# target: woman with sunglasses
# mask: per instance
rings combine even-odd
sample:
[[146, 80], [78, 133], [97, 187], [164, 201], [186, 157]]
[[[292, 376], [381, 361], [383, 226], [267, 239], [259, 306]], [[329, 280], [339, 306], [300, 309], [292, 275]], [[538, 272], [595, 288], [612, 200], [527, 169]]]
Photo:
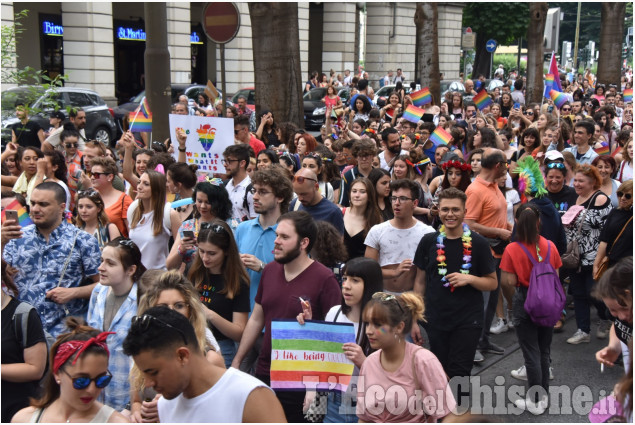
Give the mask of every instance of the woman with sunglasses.
[[[219, 219], [228, 223], [232, 226], [233, 221], [231, 218], [232, 209], [232, 205], [227, 192], [219, 179], [210, 179], [210, 180], [197, 183], [192, 194], [192, 198], [194, 201], [194, 218], [184, 221], [179, 227], [174, 243], [166, 261], [166, 267], [169, 269], [179, 269], [184, 262], [187, 268], [194, 259], [194, 255], [196, 251], [196, 239], [204, 223], [210, 223], [216, 219]], [[232, 231], [236, 229], [232, 227]]]
[[141, 262], [141, 253], [138, 248], [130, 239], [118, 238], [106, 244], [102, 252], [102, 261], [98, 269], [100, 278], [100, 282], [95, 286], [91, 295], [87, 317], [87, 321], [90, 326], [110, 332], [109, 345], [111, 353], [109, 360], [109, 370], [114, 379], [111, 386], [103, 392], [103, 399], [105, 403], [119, 411], [123, 410], [129, 402], [130, 387], [128, 378], [131, 370], [131, 359], [123, 353], [122, 345], [130, 326], [130, 321], [137, 313], [137, 282], [141, 276], [145, 272], [145, 268]]
[[[384, 292], [376, 292], [363, 309], [363, 319], [365, 330], [371, 349], [376, 351], [369, 355], [361, 366], [360, 375], [364, 380], [364, 389], [358, 389], [357, 414], [360, 422], [436, 422], [451, 411], [455, 407], [456, 403], [443, 368], [438, 359], [428, 350], [405, 341], [413, 326], [418, 326], [418, 321], [423, 320], [424, 304], [420, 295], [410, 292], [395, 295]], [[377, 394], [382, 393], [389, 396], [392, 400], [383, 400], [393, 403], [397, 402], [395, 393], [389, 389], [394, 385], [399, 385], [401, 393], [405, 392], [405, 400], [413, 400], [419, 392], [418, 401], [433, 395], [436, 403], [432, 411], [422, 408], [422, 404], [416, 403], [414, 409], [407, 409], [400, 393], [398, 398], [404, 409], [374, 409], [378, 401]], [[371, 391], [382, 387], [383, 391]]]
[[116, 225], [110, 222], [105, 210], [105, 206], [100, 194], [95, 189], [79, 190], [77, 200], [77, 210], [78, 214], [76, 218], [75, 224], [79, 229], [83, 230], [92, 235], [97, 239], [100, 249], [103, 249], [107, 243], [121, 236], [121, 235]]
[[74, 422], [125, 423], [128, 419], [109, 406], [97, 401], [103, 389], [110, 384], [112, 376], [108, 370], [109, 349], [106, 343], [109, 332], [103, 332], [86, 325], [81, 319], [70, 317], [65, 320], [70, 332], [60, 335], [50, 350], [49, 367], [50, 371], [45, 380], [43, 397], [32, 401], [31, 406], [21, 410], [13, 417], [12, 422], [23, 423], [33, 422], [54, 423]]
[[194, 259], [188, 277], [199, 292], [204, 314], [220, 347], [227, 368], [230, 367], [236, 353], [236, 342], [240, 342], [245, 327], [247, 322], [250, 305], [249, 277], [241, 260], [239, 252], [231, 230], [226, 222], [216, 219], [211, 222], [202, 224], [197, 239], [198, 254]]
[[[224, 361], [220, 353], [220, 347], [207, 324], [203, 306], [200, 300], [200, 296], [192, 284], [184, 275], [177, 271], [170, 271], [162, 273], [148, 290], [139, 300], [137, 317], [141, 317], [150, 308], [160, 306], [167, 307], [187, 317], [194, 329], [201, 351], [205, 352], [208, 361], [220, 367], [224, 367]], [[147, 422], [158, 422], [158, 413], [157, 402], [160, 395], [150, 387], [146, 387], [143, 375], [134, 363], [130, 374], [131, 390], [131, 413], [133, 421], [138, 423]]]

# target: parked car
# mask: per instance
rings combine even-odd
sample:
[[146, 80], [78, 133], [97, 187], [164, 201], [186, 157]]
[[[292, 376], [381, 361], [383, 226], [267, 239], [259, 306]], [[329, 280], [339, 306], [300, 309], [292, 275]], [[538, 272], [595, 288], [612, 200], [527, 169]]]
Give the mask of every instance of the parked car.
[[[322, 100], [326, 95], [326, 88], [322, 87], [312, 89], [303, 95], [305, 129], [319, 129], [325, 122], [326, 105]], [[338, 95], [344, 104], [346, 103], [350, 95], [350, 87], [345, 87], [338, 90]]]
[[240, 90], [234, 94], [231, 100], [235, 107], [238, 107], [238, 96], [244, 96], [247, 100], [247, 108], [251, 110], [252, 112], [255, 111], [255, 87], [247, 87]]
[[72, 108], [82, 108], [86, 113], [86, 125], [85, 130], [87, 138], [97, 140], [107, 145], [114, 141], [116, 136], [116, 127], [113, 109], [108, 107], [106, 103], [97, 92], [86, 89], [70, 87], [63, 87], [47, 90], [30, 87], [22, 86], [21, 87], [11, 88], [2, 92], [2, 138], [3, 144], [11, 140], [11, 131], [6, 127], [18, 122], [15, 112], [15, 100], [33, 99], [33, 93], [40, 94], [36, 101], [30, 102], [29, 109], [39, 112], [30, 114], [30, 119], [38, 123], [45, 131], [50, 128], [49, 117], [50, 113], [55, 110], [62, 110], [68, 119], [68, 110]]
[[465, 89], [464, 85], [460, 81], [456, 81], [442, 80], [440, 83], [441, 96], [442, 100], [448, 91], [453, 92], [458, 92], [463, 95], [465, 95]]

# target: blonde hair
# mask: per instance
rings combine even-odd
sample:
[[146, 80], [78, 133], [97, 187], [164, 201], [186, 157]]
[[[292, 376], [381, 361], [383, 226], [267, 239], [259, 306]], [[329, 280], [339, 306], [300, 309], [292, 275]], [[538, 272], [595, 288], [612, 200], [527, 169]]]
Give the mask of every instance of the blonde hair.
[[384, 292], [375, 293], [364, 309], [363, 314], [363, 322], [371, 322], [379, 326], [385, 324], [393, 328], [404, 322], [404, 328], [402, 332], [405, 335], [409, 334], [413, 325], [417, 325], [417, 321], [421, 320], [425, 320], [424, 316], [425, 308], [423, 300], [421, 296], [414, 292], [410, 291], [395, 295]]

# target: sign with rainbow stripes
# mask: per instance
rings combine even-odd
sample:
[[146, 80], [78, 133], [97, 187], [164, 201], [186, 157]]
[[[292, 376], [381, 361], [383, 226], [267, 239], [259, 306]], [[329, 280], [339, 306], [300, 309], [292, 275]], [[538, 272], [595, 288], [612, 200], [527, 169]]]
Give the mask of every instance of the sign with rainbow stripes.
[[345, 343], [355, 343], [354, 326], [350, 324], [316, 321], [306, 321], [304, 325], [300, 325], [295, 319], [280, 319], [272, 321], [271, 326], [272, 349], [271, 358], [271, 388], [283, 390], [298, 390], [315, 389], [326, 391], [346, 392], [354, 369], [354, 365], [345, 355], [341, 346]]
[[549, 95], [556, 107], [559, 109], [568, 101], [568, 99], [566, 95], [562, 93], [552, 89], [549, 93]]
[[595, 148], [594, 151], [599, 155], [608, 155], [610, 154], [610, 150], [609, 146], [607, 142], [602, 142], [601, 145], [601, 147]]
[[418, 91], [410, 94], [410, 96], [415, 106], [420, 107], [424, 106], [428, 104], [432, 103], [432, 99], [430, 91], [428, 87], [426, 87]]
[[481, 110], [485, 108], [493, 103], [493, 101], [485, 89], [482, 89], [477, 95], [473, 97], [473, 102], [475, 103], [479, 110]]
[[142, 132], [152, 132], [152, 115], [151, 113], [146, 117], [142, 111], [138, 111], [138, 112], [130, 114], [130, 118], [129, 122], [131, 123], [130, 131], [139, 133]]
[[633, 89], [625, 89], [623, 92], [623, 99], [624, 103], [632, 103], [633, 101]]
[[28, 226], [33, 223], [25, 207], [24, 207], [16, 200], [14, 200], [2, 210], [1, 215], [1, 223], [4, 223], [6, 221], [6, 217], [5, 210], [13, 210], [17, 211], [18, 215], [18, 223], [22, 227]]
[[435, 148], [440, 145], [444, 144], [445, 145], [449, 144], [453, 137], [441, 126], [437, 126], [436, 128], [430, 137], [430, 139], [434, 144]]
[[416, 124], [417, 124], [422, 117], [425, 112], [425, 110], [417, 107], [413, 105], [408, 105], [408, 106], [402, 116], [405, 119]]

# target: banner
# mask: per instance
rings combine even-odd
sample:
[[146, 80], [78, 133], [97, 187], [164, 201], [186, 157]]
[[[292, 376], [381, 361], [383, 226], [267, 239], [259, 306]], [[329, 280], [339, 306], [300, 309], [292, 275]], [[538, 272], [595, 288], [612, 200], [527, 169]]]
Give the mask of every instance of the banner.
[[271, 378], [271, 388], [285, 390], [299, 390], [312, 389], [345, 392], [348, 387], [355, 366], [345, 355], [342, 348], [343, 343], [356, 342], [353, 324], [348, 324], [318, 321], [306, 321], [305, 325], [301, 325], [294, 319], [279, 319], [271, 322], [272, 346], [270, 374]]
[[186, 132], [186, 164], [197, 164], [200, 171], [211, 173], [225, 173], [225, 169], [221, 163], [223, 151], [229, 146], [234, 144], [234, 121], [230, 118], [203, 117], [186, 115], [179, 115], [169, 114], [170, 135], [174, 149], [173, 157], [178, 160], [178, 143], [176, 135], [177, 128]]

